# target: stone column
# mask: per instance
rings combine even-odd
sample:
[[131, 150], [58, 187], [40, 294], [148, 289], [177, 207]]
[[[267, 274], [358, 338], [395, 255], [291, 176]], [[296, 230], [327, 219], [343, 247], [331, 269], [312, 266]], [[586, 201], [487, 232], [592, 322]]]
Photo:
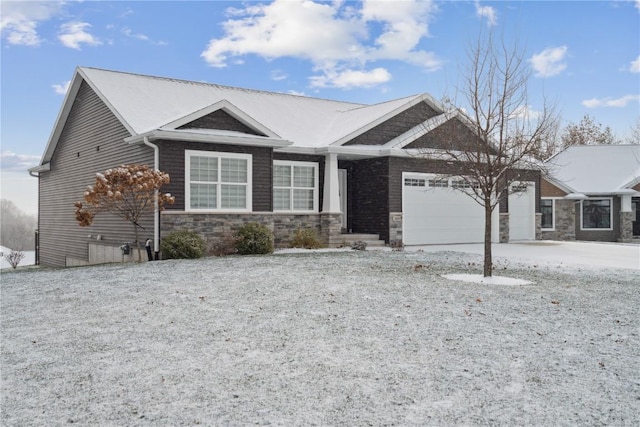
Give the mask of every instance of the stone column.
[[499, 243], [509, 243], [509, 213], [499, 213]]

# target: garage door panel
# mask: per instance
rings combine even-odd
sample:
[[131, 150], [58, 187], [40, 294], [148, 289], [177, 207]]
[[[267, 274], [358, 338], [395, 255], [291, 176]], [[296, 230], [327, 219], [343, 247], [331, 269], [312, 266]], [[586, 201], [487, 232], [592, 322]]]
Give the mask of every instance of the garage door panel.
[[[444, 188], [440, 187], [430, 188], [425, 186], [430, 175], [424, 175], [425, 187], [404, 186], [403, 197], [403, 237], [404, 243], [409, 245], [459, 243], [469, 243], [482, 242], [484, 238], [484, 208], [467, 195], [450, 187]], [[497, 227], [498, 210], [494, 214], [494, 227]], [[494, 233], [494, 240], [497, 240], [497, 233]]]

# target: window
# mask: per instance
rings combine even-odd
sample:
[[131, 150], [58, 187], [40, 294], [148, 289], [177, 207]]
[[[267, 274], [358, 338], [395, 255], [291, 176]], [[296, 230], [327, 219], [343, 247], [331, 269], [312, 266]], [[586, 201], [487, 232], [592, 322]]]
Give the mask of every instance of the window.
[[541, 222], [541, 229], [554, 229], [554, 199], [541, 199], [540, 203], [540, 207], [542, 215]]
[[611, 197], [606, 199], [591, 199], [582, 201], [582, 229], [593, 229], [612, 230], [612, 201]]
[[245, 154], [199, 151], [187, 150], [185, 154], [186, 158], [185, 165], [186, 177], [185, 181], [186, 209], [190, 210], [247, 211], [251, 209], [251, 155]]
[[429, 183], [429, 187], [436, 188], [445, 188], [449, 187], [448, 180], [444, 179], [431, 179], [427, 182]]
[[412, 178], [405, 178], [404, 183], [405, 186], [420, 187], [425, 187], [426, 183], [426, 179]]
[[274, 211], [307, 211], [314, 212], [318, 210], [318, 164], [309, 162], [274, 161], [273, 176], [273, 207]]

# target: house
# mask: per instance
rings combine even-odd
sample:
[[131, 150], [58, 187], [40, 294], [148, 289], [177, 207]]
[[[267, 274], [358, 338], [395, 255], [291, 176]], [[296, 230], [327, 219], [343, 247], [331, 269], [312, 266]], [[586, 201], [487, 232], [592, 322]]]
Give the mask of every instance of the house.
[[629, 242], [634, 238], [640, 237], [640, 145], [583, 145], [569, 147], [546, 162], [548, 173], [542, 179], [541, 211], [542, 215], [541, 228], [542, 239]]
[[[174, 205], [139, 222], [146, 237], [152, 239], [157, 254], [162, 236], [179, 229], [192, 229], [211, 241], [224, 239], [243, 222], [258, 221], [273, 229], [276, 245], [284, 247], [296, 228], [314, 228], [326, 243], [335, 246], [363, 237], [354, 233], [372, 235], [385, 243], [421, 244], [483, 242], [483, 208], [463, 193], [451, 190], [461, 183], [441, 176], [463, 171], [465, 166], [417, 156], [419, 149], [438, 149], [450, 142], [453, 132], [458, 140], [474, 140], [471, 130], [426, 93], [372, 105], [367, 105], [82, 67], [76, 70], [39, 166], [29, 170], [39, 178], [39, 261], [45, 265], [65, 266], [122, 260], [121, 246], [134, 240], [130, 225], [115, 217], [98, 216], [92, 226], [80, 228], [74, 220], [74, 202], [81, 199], [86, 186], [94, 182], [96, 173], [125, 163], [145, 163], [170, 174], [171, 183], [163, 189], [177, 198]], [[539, 228], [540, 171], [528, 171], [517, 192], [504, 198], [494, 216], [493, 240], [534, 239]]]

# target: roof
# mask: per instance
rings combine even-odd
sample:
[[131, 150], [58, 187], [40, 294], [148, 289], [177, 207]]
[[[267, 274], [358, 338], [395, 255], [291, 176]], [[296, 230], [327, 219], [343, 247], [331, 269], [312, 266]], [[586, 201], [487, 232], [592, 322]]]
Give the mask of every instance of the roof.
[[570, 188], [575, 193], [582, 193], [588, 195], [623, 194], [636, 193], [630, 189], [640, 182], [640, 145], [634, 144], [627, 145], [589, 145], [571, 146], [547, 161], [547, 165], [550, 177]]
[[[369, 105], [218, 85], [214, 84], [136, 74], [86, 67], [78, 67], [75, 73], [50, 137], [40, 165], [46, 164], [52, 156], [76, 95], [83, 81], [89, 85], [131, 134], [126, 142], [139, 142], [145, 137], [179, 138], [199, 133], [198, 138], [207, 138], [207, 132], [184, 131], [180, 126], [220, 109], [225, 111], [266, 137], [260, 141], [266, 145], [281, 149], [286, 147], [294, 151], [328, 150], [330, 146], [338, 147], [352, 138], [420, 102], [426, 102], [437, 111], [444, 111], [442, 106], [425, 93], [376, 104]], [[244, 134], [247, 144], [261, 139], [254, 135]], [[240, 141], [243, 135], [234, 135], [233, 141]], [[217, 135], [209, 132], [212, 138]]]

